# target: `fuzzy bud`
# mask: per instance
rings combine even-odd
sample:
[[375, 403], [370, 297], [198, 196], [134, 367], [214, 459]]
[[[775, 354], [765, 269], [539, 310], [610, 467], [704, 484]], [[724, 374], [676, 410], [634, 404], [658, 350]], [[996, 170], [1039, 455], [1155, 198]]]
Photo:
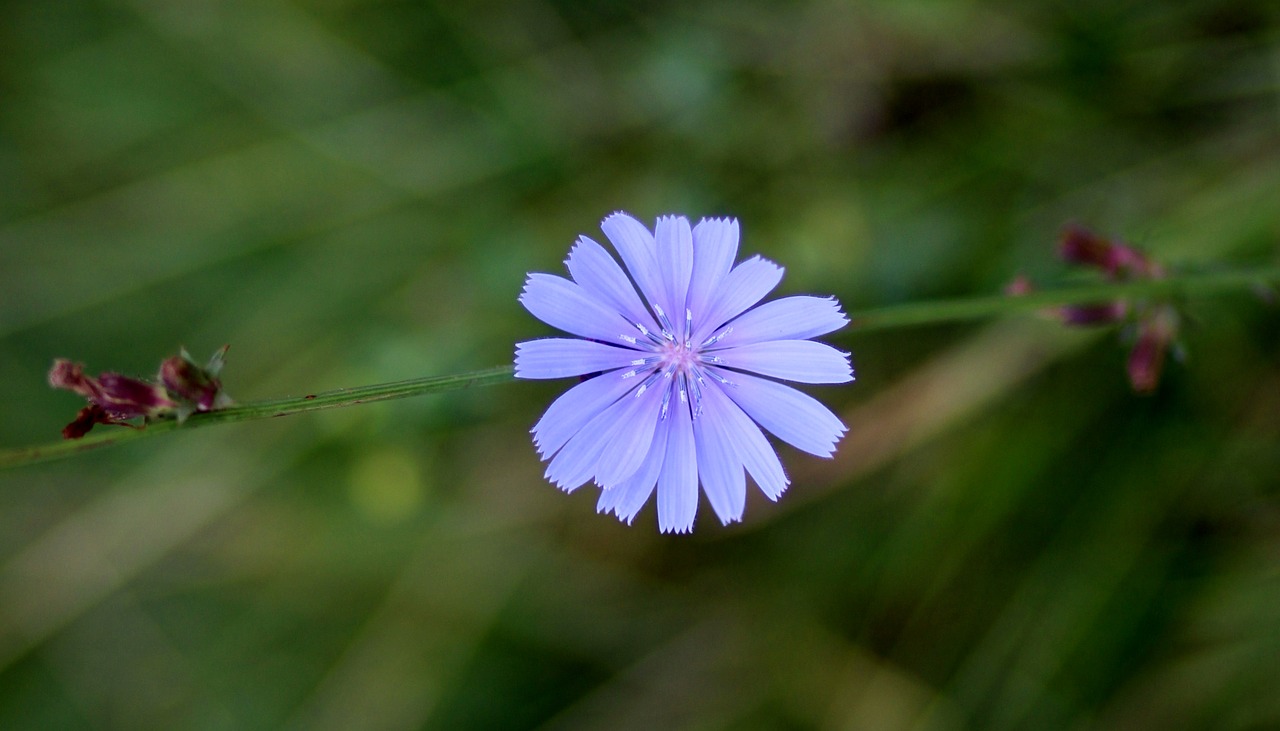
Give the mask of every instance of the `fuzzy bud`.
[[1133, 277], [1160, 278], [1164, 276], [1164, 270], [1139, 250], [1131, 246], [1113, 241], [1076, 224], [1070, 224], [1063, 229], [1059, 242], [1058, 253], [1066, 263], [1086, 266], [1101, 270], [1111, 279], [1123, 279]]
[[175, 408], [177, 404], [169, 396], [163, 386], [114, 373], [102, 373], [97, 380], [101, 393], [99, 398], [95, 400], [109, 413], [119, 418], [143, 417], [152, 418], [162, 415]]
[[226, 350], [226, 346], [217, 352], [207, 366], [198, 365], [184, 348], [179, 355], [168, 358], [160, 365], [159, 378], [166, 388], [177, 398], [188, 403], [194, 411], [209, 411], [224, 405], [225, 395], [221, 393], [221, 384], [216, 375], [222, 364], [222, 357]]
[[1131, 385], [1137, 393], [1148, 394], [1154, 392], [1159, 383], [1167, 353], [1177, 333], [1178, 323], [1176, 312], [1170, 306], [1164, 306], [1154, 312], [1140, 323], [1137, 339], [1130, 353], [1127, 364], [1127, 369]]
[[85, 375], [82, 364], [63, 359], [56, 359], [48, 375], [48, 382], [54, 388], [72, 391], [84, 397], [89, 403], [63, 431], [65, 439], [81, 438], [97, 424], [131, 425], [127, 420], [141, 417], [145, 421], [175, 415], [179, 421], [198, 411], [210, 411], [227, 406], [232, 402], [222, 391], [218, 376], [227, 347], [223, 346], [205, 366], [196, 365], [185, 350], [161, 363], [159, 383], [108, 372], [95, 378]]
[[1110, 272], [1113, 264], [1113, 254], [1114, 248], [1110, 240], [1098, 235], [1092, 231], [1076, 224], [1068, 224], [1061, 233], [1058, 249], [1059, 256], [1068, 263], [1092, 267]]
[[1123, 301], [1118, 301], [1099, 305], [1063, 306], [1057, 309], [1063, 323], [1070, 326], [1100, 326], [1113, 324], [1123, 321], [1129, 309]]

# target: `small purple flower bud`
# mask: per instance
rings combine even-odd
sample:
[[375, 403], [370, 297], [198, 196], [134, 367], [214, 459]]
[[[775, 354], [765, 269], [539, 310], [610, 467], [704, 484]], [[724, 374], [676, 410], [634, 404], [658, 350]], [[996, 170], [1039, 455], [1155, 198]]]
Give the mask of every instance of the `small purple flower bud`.
[[56, 389], [69, 390], [91, 400], [99, 395], [96, 384], [93, 379], [85, 376], [83, 372], [83, 365], [66, 359], [55, 359], [53, 366], [49, 372], [48, 379], [50, 386]]
[[1139, 393], [1148, 394], [1155, 391], [1161, 375], [1166, 355], [1172, 343], [1178, 328], [1177, 315], [1171, 307], [1165, 305], [1140, 322], [1137, 340], [1128, 359], [1127, 368], [1131, 386]]
[[[1169, 303], [1135, 304], [1123, 300], [1107, 303], [1056, 307], [1057, 314], [1066, 325], [1079, 326], [1104, 325], [1129, 321], [1137, 334], [1126, 365], [1131, 386], [1139, 393], [1151, 393], [1157, 388], [1167, 354], [1173, 347], [1179, 324], [1176, 311]], [[1069, 224], [1063, 228], [1058, 248], [1060, 256], [1068, 263], [1087, 266], [1101, 271], [1105, 280], [1116, 281], [1163, 279], [1166, 275], [1164, 267], [1136, 248], [1104, 237], [1076, 224]]]
[[105, 412], [95, 403], [82, 408], [77, 414], [76, 418], [62, 429], [63, 439], [79, 439], [88, 433], [96, 424], [105, 422], [109, 420]]
[[1165, 275], [1165, 270], [1161, 265], [1136, 248], [1122, 244], [1114, 245], [1112, 271], [1117, 272], [1125, 276], [1133, 276], [1154, 279], [1162, 279]]
[[160, 366], [159, 377], [166, 388], [176, 397], [190, 404], [194, 411], [209, 411], [224, 405], [225, 395], [221, 393], [221, 384], [216, 375], [222, 364], [222, 357], [227, 349], [224, 345], [214, 356], [208, 365], [203, 367], [194, 362], [184, 348], [178, 356], [169, 357]]
[[1063, 323], [1070, 326], [1099, 326], [1113, 324], [1121, 321], [1125, 318], [1128, 309], [1125, 303], [1120, 301], [1096, 305], [1066, 306], [1059, 307], [1058, 311]]
[[1111, 241], [1077, 224], [1068, 224], [1061, 233], [1058, 250], [1060, 257], [1068, 263], [1089, 266], [1111, 272], [1114, 262], [1114, 248]]
[[85, 397], [90, 405], [80, 410], [75, 419], [63, 429], [64, 437], [70, 439], [82, 437], [96, 424], [123, 424], [126, 419], [137, 417], [152, 418], [170, 412], [176, 405], [161, 386], [114, 373], [105, 373], [96, 378], [85, 376], [82, 364], [63, 359], [56, 359], [47, 379], [52, 387], [71, 391]]
[[116, 424], [130, 426], [126, 420], [140, 417], [146, 420], [173, 415], [181, 421], [196, 411], [209, 411], [227, 406], [232, 402], [222, 391], [217, 375], [221, 368], [227, 347], [223, 346], [204, 367], [195, 364], [185, 350], [161, 363], [159, 383], [107, 372], [95, 378], [84, 375], [83, 365], [64, 359], [56, 359], [48, 375], [51, 387], [72, 391], [90, 401], [63, 430], [64, 437], [70, 439], [81, 438], [97, 424]]
[[63, 359], [56, 359], [49, 375], [49, 382], [52, 387], [71, 391], [80, 395], [99, 407], [112, 418], [125, 419], [139, 416], [152, 417], [157, 416], [176, 406], [161, 386], [115, 373], [104, 373], [96, 378], [86, 376], [83, 371], [83, 365]]
[[[1058, 320], [1069, 326], [1087, 326], [1112, 324], [1123, 320], [1127, 313], [1127, 305], [1123, 302], [1116, 302], [1092, 305], [1060, 306], [1043, 308], [1038, 312], [1044, 317]], [[1006, 295], [1016, 297], [1034, 293], [1036, 289], [1032, 281], [1024, 275], [1020, 274], [1006, 286], [1004, 291]]]
[[1076, 224], [1070, 224], [1063, 230], [1059, 244], [1059, 256], [1068, 263], [1089, 266], [1104, 271], [1109, 278], [1145, 277], [1158, 278], [1164, 275], [1163, 269], [1136, 248], [1110, 240]]
[[1162, 370], [1166, 344], [1159, 339], [1153, 331], [1143, 330], [1128, 359], [1127, 368], [1130, 381], [1134, 390], [1140, 393], [1150, 393], [1155, 390]]
[[103, 373], [97, 379], [101, 394], [95, 401], [114, 417], [124, 419], [140, 416], [150, 418], [158, 416], [175, 408], [177, 404], [169, 398], [164, 387], [115, 373]]
[[63, 428], [62, 433], [64, 439], [79, 439], [85, 435], [97, 424], [104, 424], [128, 426], [133, 426], [125, 422], [112, 418], [104, 409], [96, 404], [91, 404], [81, 409], [74, 420]]
[[1035, 291], [1035, 286], [1031, 279], [1024, 274], [1019, 273], [1015, 278], [1006, 285], [1004, 292], [1006, 295], [1015, 297], [1027, 295]]

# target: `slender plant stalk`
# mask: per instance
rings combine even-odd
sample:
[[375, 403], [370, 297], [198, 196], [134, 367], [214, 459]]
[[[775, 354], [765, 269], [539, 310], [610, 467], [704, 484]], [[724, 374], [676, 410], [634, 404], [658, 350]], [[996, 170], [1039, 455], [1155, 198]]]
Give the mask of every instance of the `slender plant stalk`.
[[[1057, 306], [1098, 303], [1120, 299], [1164, 298], [1211, 294], [1253, 288], [1267, 288], [1280, 283], [1280, 267], [1253, 270], [1177, 276], [1164, 279], [1114, 283], [1104, 283], [1042, 291], [1019, 296], [1000, 295], [891, 305], [850, 313], [851, 328], [843, 334], [852, 337], [864, 332], [979, 319]], [[514, 380], [514, 367], [506, 365], [461, 374], [430, 377], [341, 389], [302, 396], [243, 404], [216, 411], [194, 414], [181, 424], [171, 419], [154, 422], [142, 428], [104, 428], [80, 439], [0, 450], [0, 469], [53, 461], [92, 450], [183, 429], [277, 417], [354, 405], [506, 383]]]
[[514, 367], [507, 365], [461, 374], [423, 378], [335, 390], [306, 395], [238, 405], [215, 411], [192, 414], [182, 425], [172, 418], [153, 422], [142, 428], [120, 428], [100, 427], [100, 431], [82, 438], [20, 448], [0, 450], [0, 469], [56, 460], [84, 452], [169, 432], [219, 424], [280, 417], [314, 411], [504, 383], [513, 380]]
[[1116, 283], [1107, 282], [1035, 292], [1017, 296], [1002, 295], [898, 304], [851, 313], [851, 336], [868, 331], [981, 319], [1008, 313], [1037, 310], [1056, 306], [1096, 304], [1123, 299], [1150, 299], [1206, 295], [1257, 288], [1264, 290], [1280, 282], [1280, 267], [1261, 269], [1176, 276], [1163, 279], [1147, 279]]

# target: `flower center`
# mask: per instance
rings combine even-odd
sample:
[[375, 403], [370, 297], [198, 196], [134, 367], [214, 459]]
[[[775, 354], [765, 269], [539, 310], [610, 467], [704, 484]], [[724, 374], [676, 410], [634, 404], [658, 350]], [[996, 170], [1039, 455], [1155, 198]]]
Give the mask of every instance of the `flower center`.
[[723, 386], [734, 385], [713, 366], [721, 362], [715, 355], [703, 355], [702, 351], [718, 342], [734, 330], [731, 325], [696, 346], [690, 339], [694, 331], [692, 313], [686, 309], [683, 336], [678, 335], [666, 313], [656, 304], [653, 309], [661, 326], [661, 333], [654, 333], [639, 322], [632, 323], [647, 342], [643, 346], [637, 337], [623, 334], [619, 337], [625, 342], [648, 350], [653, 354], [631, 361], [632, 369], [621, 374], [621, 378], [628, 379], [647, 374], [633, 394], [637, 398], [662, 381], [668, 382], [663, 391], [660, 418], [666, 419], [674, 397], [682, 404], [688, 404], [692, 418], [697, 418], [702, 412], [702, 391], [708, 376]]
[[698, 362], [698, 350], [685, 344], [667, 341], [659, 347], [660, 369], [673, 371], [673, 375], [689, 375], [694, 367]]

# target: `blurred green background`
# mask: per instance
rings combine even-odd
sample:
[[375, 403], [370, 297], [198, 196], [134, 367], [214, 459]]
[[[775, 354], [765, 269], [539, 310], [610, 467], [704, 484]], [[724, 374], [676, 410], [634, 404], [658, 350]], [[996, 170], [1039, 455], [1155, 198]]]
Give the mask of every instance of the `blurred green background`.
[[[0, 476], [0, 728], [589, 729], [1244, 729], [1280, 727], [1280, 318], [1244, 293], [1186, 303], [1186, 363], [1171, 365], [1154, 397], [1131, 394], [1116, 332], [1069, 331], [1034, 317], [833, 337], [854, 354], [857, 384], [815, 390], [852, 428], [833, 462], [781, 450], [794, 483], [779, 505], [752, 494], [743, 524], [722, 528], [704, 505], [693, 537], [659, 536], [651, 504], [630, 528], [596, 512], [590, 488], [568, 496], [547, 485], [526, 432], [564, 383], [523, 383], [163, 437]], [[182, 343], [200, 357], [230, 342], [225, 386], [244, 401], [509, 363], [513, 342], [550, 333], [515, 303], [527, 270], [559, 272], [571, 241], [612, 211], [740, 216], [744, 254], [761, 253], [788, 266], [781, 293], [835, 293], [848, 309], [997, 291], [1020, 270], [1047, 284], [1071, 275], [1053, 256], [1058, 226], [1076, 219], [1188, 270], [1275, 260], [1280, 232], [1280, 6], [1268, 0], [1147, 2], [970, 0], [427, 3], [403, 0], [29, 0], [0, 7], [0, 445], [53, 440], [81, 403], [43, 384], [54, 356], [144, 376]]]

